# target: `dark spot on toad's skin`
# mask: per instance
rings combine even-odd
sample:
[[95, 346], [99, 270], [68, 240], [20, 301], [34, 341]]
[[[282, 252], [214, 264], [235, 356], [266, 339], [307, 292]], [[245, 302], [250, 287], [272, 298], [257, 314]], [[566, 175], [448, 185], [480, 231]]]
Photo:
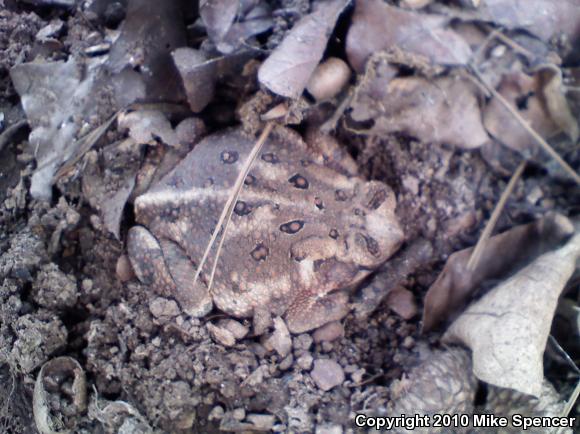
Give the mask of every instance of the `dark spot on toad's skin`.
[[295, 220], [283, 224], [280, 226], [280, 230], [285, 233], [292, 234], [294, 234], [300, 231], [304, 226], [304, 221], [300, 220]]
[[369, 202], [367, 206], [370, 209], [378, 209], [383, 202], [385, 201], [388, 196], [388, 192], [385, 190], [378, 190], [373, 196]]
[[237, 215], [242, 216], [250, 214], [252, 211], [252, 206], [243, 201], [237, 201], [235, 207], [234, 206], [234, 211]]
[[256, 182], [256, 177], [250, 174], [245, 178], [244, 183], [245, 185], [250, 186], [255, 184]]
[[369, 236], [364, 236], [364, 237], [366, 244], [367, 250], [374, 256], [378, 256], [380, 252], [379, 246], [377, 241], [373, 238]]
[[338, 201], [343, 202], [347, 200], [348, 198], [347, 193], [343, 190], [339, 189], [335, 191], [335, 200]]
[[315, 197], [315, 204], [317, 208], [321, 210], [324, 209], [324, 204], [321, 198], [317, 197]]
[[292, 176], [292, 177], [288, 179], [288, 182], [292, 184], [295, 188], [302, 189], [308, 189], [309, 187], [309, 183], [307, 179], [301, 175], [300, 174], [296, 174]]
[[318, 272], [321, 268], [325, 261], [326, 260], [320, 259], [316, 260], [315, 260], [313, 264], [313, 270], [316, 272]]
[[220, 156], [221, 162], [225, 164], [233, 164], [238, 161], [239, 155], [237, 151], [222, 151], [221, 155]]
[[265, 261], [269, 254], [269, 250], [264, 244], [260, 243], [256, 245], [256, 247], [252, 250], [251, 254], [252, 258], [257, 261]]
[[363, 217], [367, 214], [364, 211], [359, 208], [355, 208], [354, 210], [354, 214], [357, 216], [361, 216]]
[[331, 229], [329, 232], [329, 236], [334, 239], [337, 239], [339, 236], [339, 234], [337, 230], [335, 229]]
[[266, 153], [261, 155], [262, 160], [268, 163], [275, 164], [277, 164], [279, 161], [278, 157], [273, 153]]

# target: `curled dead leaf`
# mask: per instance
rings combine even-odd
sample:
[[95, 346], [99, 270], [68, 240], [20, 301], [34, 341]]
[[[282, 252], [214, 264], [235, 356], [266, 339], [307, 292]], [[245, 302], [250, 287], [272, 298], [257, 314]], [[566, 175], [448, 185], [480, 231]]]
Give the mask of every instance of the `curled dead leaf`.
[[358, 0], [356, 6], [355, 11], [347, 37], [346, 50], [349, 62], [357, 72], [363, 72], [366, 60], [374, 53], [397, 46], [403, 50], [426, 57], [436, 64], [463, 65], [468, 62], [472, 54], [469, 46], [460, 35], [447, 28], [450, 19], [443, 16], [416, 12], [398, 8], [380, 0]]
[[446, 342], [462, 342], [473, 350], [473, 373], [481, 380], [500, 387], [510, 388], [525, 394], [540, 396], [543, 380], [543, 355], [559, 296], [576, 268], [576, 262], [580, 256], [580, 234], [577, 234], [561, 248], [544, 254], [510, 278], [497, 286], [468, 308], [450, 327], [444, 336]]
[[33, 412], [37, 429], [43, 434], [61, 434], [71, 432], [72, 427], [63, 425], [63, 414], [54, 414], [50, 404], [54, 400], [49, 398], [49, 394], [66, 395], [60, 399], [66, 401], [67, 405], [64, 409], [68, 415], [69, 410], [78, 416], [87, 409], [87, 396], [85, 372], [79, 363], [71, 357], [65, 356], [52, 359], [44, 364], [39, 371], [34, 388], [33, 399]]
[[296, 98], [302, 94], [313, 72], [321, 59], [333, 29], [339, 16], [350, 1], [346, 0], [330, 0], [317, 3], [318, 9], [301, 19], [286, 36], [280, 44], [264, 62], [258, 72], [259, 82], [276, 94], [291, 98]]
[[431, 81], [420, 77], [407, 77], [390, 79], [385, 87], [381, 86], [386, 80], [382, 74], [363, 81], [356, 90], [351, 106], [351, 118], [358, 122], [372, 121], [373, 125], [367, 130], [357, 132], [378, 135], [401, 132], [417, 138], [425, 142], [447, 143], [462, 149], [472, 149], [481, 147], [489, 138], [481, 123], [481, 114], [477, 97], [477, 90], [471, 82], [461, 77], [447, 77], [435, 79]]
[[503, 233], [490, 238], [482, 251], [478, 266], [472, 271], [468, 271], [467, 264], [471, 256], [473, 248], [464, 249], [451, 255], [439, 276], [429, 289], [425, 297], [423, 317], [423, 331], [429, 331], [446, 319], [456, 314], [465, 304], [473, 294], [485, 281], [502, 278], [518, 269], [535, 257], [544, 253], [554, 248], [573, 233], [573, 225], [566, 217], [556, 214], [549, 214], [544, 218], [532, 223], [515, 227]]

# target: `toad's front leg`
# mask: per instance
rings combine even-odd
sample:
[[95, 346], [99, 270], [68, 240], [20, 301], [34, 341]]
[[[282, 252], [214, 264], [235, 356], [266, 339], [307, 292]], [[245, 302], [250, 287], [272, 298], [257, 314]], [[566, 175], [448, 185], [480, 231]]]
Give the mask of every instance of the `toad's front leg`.
[[151, 286], [155, 292], [162, 296], [173, 299], [178, 302], [182, 310], [191, 316], [198, 317], [206, 315], [212, 308], [212, 301], [206, 287], [199, 280], [194, 284], [193, 279], [196, 271], [192, 263], [181, 247], [169, 240], [159, 240], [143, 226], [136, 226], [129, 229], [127, 244], [129, 258], [136, 275], [143, 284]]

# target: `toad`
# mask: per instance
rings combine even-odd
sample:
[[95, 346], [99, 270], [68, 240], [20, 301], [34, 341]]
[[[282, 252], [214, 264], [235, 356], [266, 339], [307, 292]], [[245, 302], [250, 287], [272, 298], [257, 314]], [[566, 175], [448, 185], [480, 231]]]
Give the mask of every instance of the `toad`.
[[213, 284], [208, 292], [208, 282], [218, 242], [214, 246], [199, 278], [194, 282], [194, 275], [237, 177], [255, 141], [238, 129], [229, 129], [206, 137], [160, 181], [134, 201], [136, 225], [128, 233], [128, 256], [139, 280], [151, 286], [159, 295], [176, 300], [184, 312], [197, 317], [207, 314], [214, 306], [234, 317], [250, 317], [265, 313], [284, 317], [291, 333], [301, 333], [342, 318], [348, 313], [348, 295], [342, 290], [352, 288], [391, 256], [403, 242], [403, 233], [395, 215], [396, 200], [393, 192], [386, 184], [376, 181], [367, 181], [356, 175], [354, 161], [344, 152], [332, 146], [309, 147], [295, 131], [281, 127], [272, 133], [254, 162], [236, 202], [219, 257]]

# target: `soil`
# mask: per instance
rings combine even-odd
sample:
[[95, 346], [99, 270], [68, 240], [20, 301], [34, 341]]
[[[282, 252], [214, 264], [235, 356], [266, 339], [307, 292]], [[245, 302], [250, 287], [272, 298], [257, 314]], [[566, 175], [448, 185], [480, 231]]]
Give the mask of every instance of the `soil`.
[[[54, 186], [51, 201], [35, 201], [28, 192], [35, 162], [27, 143], [28, 128], [18, 129], [4, 148], [0, 159], [0, 418], [0, 431], [7, 433], [37, 433], [31, 414], [34, 383], [41, 365], [54, 356], [65, 355], [78, 360], [85, 371], [90, 395], [89, 411], [69, 415], [66, 422], [78, 432], [148, 432], [147, 424], [160, 432], [197, 432], [250, 431], [261, 426], [280, 432], [342, 432], [340, 427], [351, 427], [355, 413], [367, 408], [383, 409], [390, 400], [389, 385], [418, 363], [421, 347], [437, 347], [437, 334], [421, 336], [418, 313], [406, 320], [390, 309], [384, 300], [367, 319], [352, 313], [326, 337], [308, 333], [291, 337], [291, 350], [284, 356], [273, 350], [267, 336], [247, 336], [228, 347], [212, 337], [207, 325], [227, 318], [217, 310], [201, 320], [180, 314], [169, 318], [151, 308], [156, 296], [134, 278], [124, 282], [117, 276], [117, 261], [124, 253], [124, 237], [132, 221], [130, 206], [123, 208], [119, 240], [105, 229], [101, 218], [84, 195], [79, 175]], [[433, 250], [428, 260], [422, 260], [396, 283], [412, 291], [419, 311], [423, 295], [451, 253], [474, 243], [506, 184], [506, 177], [493, 171], [478, 153], [427, 144], [396, 135], [386, 139], [356, 137], [344, 128], [337, 135], [349, 148], [366, 177], [385, 181], [397, 192], [399, 216], [409, 243], [420, 238], [429, 241]], [[71, 51], [78, 50], [81, 38], [95, 25], [64, 9], [48, 9], [6, 0], [0, 14], [0, 113], [4, 113], [3, 125], [11, 125], [25, 118], [8, 73], [10, 67], [33, 54], [36, 33], [56, 17], [66, 22], [67, 32], [57, 39]], [[567, 213], [574, 207], [563, 186], [532, 165], [518, 185], [497, 229], [502, 230], [531, 220], [551, 209]], [[314, 365], [323, 358], [337, 362], [345, 379], [325, 392], [310, 373]], [[210, 130], [231, 122], [233, 118], [215, 107], [238, 105], [244, 101], [231, 101], [231, 95], [218, 95], [218, 101], [203, 115]], [[114, 173], [103, 176], [104, 188], [118, 189], [116, 177], [123, 179], [123, 170], [135, 170], [140, 156], [128, 153], [115, 160]], [[102, 156], [107, 154], [107, 144], [117, 139], [117, 133], [112, 133], [93, 151]], [[540, 186], [543, 198], [532, 205], [526, 198]], [[123, 401], [132, 409], [107, 407], [105, 412], [103, 402]], [[286, 27], [277, 21], [274, 32], [284, 32]], [[240, 326], [250, 329], [251, 321], [237, 320]], [[76, 169], [90, 173], [91, 164]], [[309, 10], [302, 1], [298, 10]]]

